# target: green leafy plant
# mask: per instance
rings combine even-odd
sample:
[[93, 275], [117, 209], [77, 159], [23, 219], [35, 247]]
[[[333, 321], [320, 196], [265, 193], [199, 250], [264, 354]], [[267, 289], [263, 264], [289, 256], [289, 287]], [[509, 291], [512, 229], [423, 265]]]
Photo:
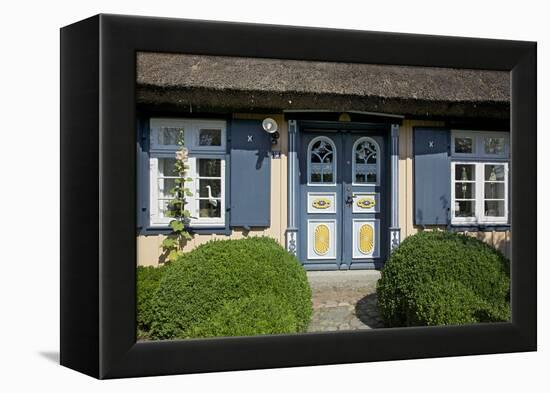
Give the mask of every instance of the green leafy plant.
[[189, 168], [187, 164], [188, 158], [188, 152], [185, 147], [184, 138], [184, 131], [180, 130], [178, 136], [178, 144], [180, 148], [176, 153], [174, 168], [174, 173], [177, 177], [175, 180], [175, 187], [169, 191], [173, 195], [173, 199], [169, 201], [167, 214], [174, 219], [168, 223], [172, 231], [163, 241], [161, 245], [165, 257], [168, 262], [172, 262], [182, 255], [182, 250], [187, 241], [191, 240], [192, 236], [187, 229], [191, 218], [191, 214], [186, 208], [187, 202], [186, 198], [194, 195], [185, 184], [193, 180], [186, 176]]
[[378, 308], [387, 326], [425, 326], [504, 321], [510, 320], [509, 289], [509, 261], [498, 251], [483, 242], [469, 236], [443, 231], [424, 231], [405, 239], [392, 254], [382, 270], [382, 276], [377, 285]]
[[138, 338], [148, 338], [148, 331], [150, 330], [152, 319], [152, 310], [150, 302], [159, 285], [164, 270], [163, 266], [156, 267], [150, 266], [137, 266], [136, 277], [137, 310], [137, 322]]
[[311, 294], [305, 271], [295, 257], [290, 254], [273, 239], [265, 237], [252, 237], [238, 240], [212, 240], [181, 256], [174, 262], [169, 264], [151, 301], [152, 317], [150, 336], [154, 339], [161, 339], [289, 333], [306, 331], [312, 313]]

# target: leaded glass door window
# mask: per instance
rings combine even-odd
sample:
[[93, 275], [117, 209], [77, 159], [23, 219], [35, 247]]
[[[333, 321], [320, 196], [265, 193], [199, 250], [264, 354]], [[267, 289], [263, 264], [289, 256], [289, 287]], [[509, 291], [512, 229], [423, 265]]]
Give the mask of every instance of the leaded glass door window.
[[370, 138], [366, 137], [357, 140], [354, 145], [352, 154], [353, 156], [353, 163], [352, 168], [353, 176], [352, 180], [354, 185], [379, 184], [379, 149], [377, 143]]
[[309, 160], [308, 165], [308, 183], [313, 184], [335, 184], [336, 174], [336, 149], [334, 144], [328, 137], [319, 137], [312, 140], [309, 146], [308, 153]]

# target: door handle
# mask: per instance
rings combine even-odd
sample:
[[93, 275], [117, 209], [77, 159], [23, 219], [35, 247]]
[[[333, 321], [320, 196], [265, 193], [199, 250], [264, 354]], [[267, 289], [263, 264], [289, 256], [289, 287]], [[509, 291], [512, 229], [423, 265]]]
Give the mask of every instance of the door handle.
[[348, 206], [351, 206], [353, 203], [353, 199], [352, 195], [348, 194], [348, 195], [345, 202]]

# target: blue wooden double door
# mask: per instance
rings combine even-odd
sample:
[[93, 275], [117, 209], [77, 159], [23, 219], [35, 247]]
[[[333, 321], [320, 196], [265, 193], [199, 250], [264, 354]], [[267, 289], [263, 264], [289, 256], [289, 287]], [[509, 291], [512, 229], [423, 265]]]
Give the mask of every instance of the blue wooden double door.
[[300, 259], [307, 270], [365, 269], [381, 267], [387, 255], [388, 221], [389, 214], [388, 192], [389, 182], [388, 175], [387, 132], [360, 130], [336, 130], [302, 131], [300, 135], [299, 151], [300, 179]]

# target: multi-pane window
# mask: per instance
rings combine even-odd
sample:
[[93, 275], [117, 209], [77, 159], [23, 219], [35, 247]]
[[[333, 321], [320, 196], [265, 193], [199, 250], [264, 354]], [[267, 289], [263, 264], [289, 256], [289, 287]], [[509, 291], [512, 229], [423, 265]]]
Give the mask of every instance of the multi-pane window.
[[453, 181], [452, 194], [453, 201], [452, 208], [452, 223], [507, 223], [508, 217], [508, 163], [487, 163], [481, 162], [469, 163], [461, 162], [452, 162], [451, 167]]
[[198, 195], [195, 197], [198, 202], [198, 219], [222, 219], [223, 198], [222, 185], [223, 181], [222, 172], [223, 160], [214, 158], [197, 158], [195, 161], [197, 185]]
[[157, 176], [155, 187], [156, 187], [156, 198], [159, 216], [163, 218], [168, 218], [169, 202], [173, 199], [174, 195], [173, 190], [176, 185], [176, 180], [178, 177], [174, 172], [175, 159], [171, 158], [157, 158], [155, 163]]
[[453, 159], [451, 164], [452, 180], [451, 197], [452, 195], [451, 216], [453, 224], [504, 224], [508, 223], [509, 198], [508, 193], [509, 171], [509, 136], [505, 133], [466, 131], [452, 131], [451, 155]]
[[455, 217], [460, 218], [467, 218], [476, 217], [476, 168], [475, 164], [455, 164], [454, 173], [454, 183]]
[[484, 215], [486, 218], [493, 217], [505, 217], [506, 213], [506, 209], [507, 169], [508, 171], [507, 164], [483, 164], [484, 170], [484, 194], [483, 201]]
[[191, 190], [192, 196], [186, 197], [186, 209], [191, 212], [191, 227], [225, 227], [225, 134], [225, 121], [209, 120], [179, 119], [151, 119], [150, 150], [150, 226], [165, 227], [172, 219], [169, 213], [169, 202], [174, 198], [173, 191], [178, 177], [174, 170], [176, 152], [181, 148], [178, 144], [180, 136], [184, 135], [184, 145], [188, 152], [187, 164], [189, 168], [186, 176], [179, 181], [185, 181], [185, 186]]

